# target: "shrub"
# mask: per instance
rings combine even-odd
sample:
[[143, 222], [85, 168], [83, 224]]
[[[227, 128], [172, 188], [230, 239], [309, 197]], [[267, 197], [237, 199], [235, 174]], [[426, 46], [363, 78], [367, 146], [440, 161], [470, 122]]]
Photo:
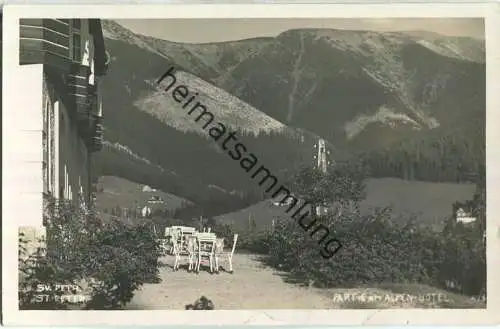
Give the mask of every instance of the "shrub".
[[486, 281], [485, 250], [482, 243], [468, 243], [464, 236], [455, 236], [443, 237], [441, 233], [416, 227], [412, 224], [396, 224], [390, 220], [390, 210], [379, 210], [376, 214], [365, 216], [350, 213], [341, 218], [337, 218], [335, 224], [335, 234], [345, 246], [332, 259], [326, 260], [320, 257], [317, 244], [290, 220], [279, 222], [279, 227], [269, 235], [269, 263], [281, 269], [289, 271], [299, 282], [306, 283], [311, 282], [320, 287], [350, 287], [368, 284], [378, 284], [387, 282], [402, 283], [422, 283], [445, 287], [445, 280], [455, 280], [462, 287], [461, 292], [468, 294], [480, 294]]
[[[67, 303], [62, 302], [57, 296], [62, 295], [62, 291], [56, 291], [55, 283], [66, 284], [74, 284], [71, 274], [55, 266], [49, 262], [41, 247], [29, 255], [27, 248], [29, 242], [25, 237], [24, 233], [20, 232], [18, 241], [19, 247], [18, 258], [19, 280], [18, 296], [19, 300], [19, 310], [34, 309], [38, 310], [61, 309], [67, 309]], [[38, 291], [40, 285], [48, 286], [53, 293], [49, 294]], [[42, 245], [45, 241], [41, 240], [37, 242]]]
[[271, 265], [290, 272], [298, 282], [324, 287], [346, 287], [390, 282], [397, 283], [423, 283], [446, 288], [446, 281], [453, 281], [458, 284], [460, 292], [467, 294], [481, 294], [485, 292], [486, 273], [485, 246], [483, 242], [484, 214], [484, 193], [478, 193], [474, 198], [480, 219], [476, 225], [466, 227], [461, 224], [448, 225], [447, 231], [437, 233], [429, 228], [417, 226], [413, 218], [393, 218], [388, 208], [374, 210], [372, 214], [360, 215], [357, 205], [363, 197], [363, 185], [361, 181], [365, 176], [360, 168], [341, 165], [329, 173], [323, 174], [311, 169], [303, 170], [295, 180], [302, 195], [309, 195], [314, 203], [330, 202], [337, 205], [338, 209], [318, 218], [321, 223], [328, 227], [343, 244], [343, 248], [328, 261], [320, 256], [320, 246], [292, 218], [283, 218], [277, 221], [276, 228], [265, 237], [260, 237], [252, 242], [258, 245], [264, 241], [268, 251], [268, 261]]
[[185, 305], [185, 310], [213, 310], [216, 308], [215, 307], [212, 301], [206, 297], [205, 296], [201, 296], [201, 297], [194, 302], [195, 303]]
[[258, 254], [267, 254], [270, 252], [269, 247], [269, 242], [268, 240], [270, 236], [268, 232], [262, 232], [248, 233], [248, 232], [239, 236], [238, 241], [238, 249], [241, 250], [246, 250], [246, 251]]
[[226, 224], [222, 224], [216, 223], [212, 225], [212, 231], [219, 237], [223, 238], [227, 241], [232, 241], [234, 234], [234, 232], [229, 225]]
[[[122, 307], [132, 299], [134, 291], [147, 282], [155, 282], [159, 281], [158, 259], [160, 250], [152, 230], [146, 225], [133, 226], [124, 224], [116, 219], [110, 222], [101, 222], [93, 211], [87, 212], [77, 208], [66, 202], [51, 202], [49, 206], [51, 216], [46, 220], [47, 240], [47, 251], [45, 255], [37, 254], [30, 258], [36, 258], [36, 262], [31, 262], [29, 269], [30, 275], [25, 275], [20, 284], [20, 301], [21, 307], [26, 308], [32, 307], [29, 296], [35, 293], [33, 288], [39, 283], [46, 284], [58, 284], [70, 282], [74, 284], [84, 282], [90, 283], [88, 293], [91, 299], [85, 304], [85, 309], [114, 309]], [[48, 304], [49, 309], [56, 306]]]

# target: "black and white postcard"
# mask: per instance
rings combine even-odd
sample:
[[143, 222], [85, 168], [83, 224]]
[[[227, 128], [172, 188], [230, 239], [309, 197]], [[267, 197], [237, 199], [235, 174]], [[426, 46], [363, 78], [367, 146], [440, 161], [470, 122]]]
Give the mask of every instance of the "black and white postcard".
[[5, 6], [3, 10], [3, 294], [5, 324], [55, 325], [280, 324], [297, 325], [498, 324], [500, 263], [498, 182], [500, 165], [499, 128], [500, 30], [498, 8], [488, 4], [337, 5], [205, 5]]

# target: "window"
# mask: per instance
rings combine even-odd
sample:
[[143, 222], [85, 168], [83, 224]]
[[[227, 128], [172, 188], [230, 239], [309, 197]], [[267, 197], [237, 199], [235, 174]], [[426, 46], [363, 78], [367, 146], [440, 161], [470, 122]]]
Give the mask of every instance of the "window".
[[55, 117], [54, 108], [48, 93], [47, 89], [44, 88], [43, 95], [43, 112], [42, 114], [43, 118], [42, 137], [43, 155], [42, 159], [43, 181], [43, 192], [46, 194], [54, 194], [55, 174], [55, 149], [56, 145], [55, 140], [55, 123], [54, 121]]
[[77, 62], [81, 62], [81, 20], [79, 19], [73, 19], [71, 20], [70, 29], [70, 55], [73, 60]]
[[49, 127], [48, 123], [49, 119], [48, 120], [49, 115], [50, 101], [46, 92], [44, 90], [43, 105], [43, 114], [42, 112], [43, 118], [42, 139], [43, 155], [42, 159], [43, 181], [43, 192], [47, 194], [49, 191], [49, 149], [48, 145], [49, 135]]
[[48, 135], [48, 140], [49, 162], [49, 191], [54, 195], [56, 191], [55, 185], [56, 181], [55, 182], [56, 166], [56, 145], [58, 145], [55, 140], [56, 136], [55, 131], [56, 127], [55, 120], [55, 111], [59, 109], [57, 100], [54, 104], [50, 103], [49, 111], [48, 126], [49, 130]]
[[79, 19], [72, 19], [72, 26], [75, 30], [76, 29], [80, 30], [81, 28], [81, 20]]

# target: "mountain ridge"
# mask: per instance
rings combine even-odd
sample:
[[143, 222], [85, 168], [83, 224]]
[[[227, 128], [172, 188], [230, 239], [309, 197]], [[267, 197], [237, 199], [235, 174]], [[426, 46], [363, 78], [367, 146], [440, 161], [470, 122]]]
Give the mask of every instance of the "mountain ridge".
[[[165, 191], [208, 206], [211, 198], [247, 198], [248, 205], [263, 199], [262, 193], [239, 167], [223, 154], [219, 154], [214, 144], [187, 113], [181, 110], [168, 94], [158, 91], [153, 82], [172, 65], [177, 68], [177, 84], [181, 83], [202, 95], [200, 99], [219, 121], [242, 133], [242, 139], [272, 171], [288, 178], [301, 165], [312, 164], [313, 145], [320, 137], [326, 140], [334, 160], [360, 153], [373, 154], [380, 160], [380, 152], [385, 152], [383, 162], [394, 152], [407, 152], [410, 158], [425, 151], [429, 161], [442, 162], [443, 152], [433, 152], [434, 142], [445, 138], [448, 148], [456, 147], [453, 129], [460, 127], [468, 132], [472, 132], [470, 150], [483, 147], [481, 127], [485, 113], [485, 64], [481, 63], [482, 43], [460, 38], [363, 31], [359, 32], [310, 29], [288, 30], [275, 37], [255, 38], [231, 42], [200, 44], [176, 43], [136, 34], [112, 21], [103, 20], [106, 45], [111, 56], [110, 71], [104, 82], [104, 104], [106, 108], [105, 137], [109, 142], [121, 144], [124, 150], [105, 148], [100, 165], [108, 175], [116, 168], [124, 178], [161, 188]], [[150, 163], [128, 160], [124, 147]], [[474, 162], [482, 159], [472, 151], [467, 151], [472, 158], [470, 167], [478, 169]], [[392, 164], [387, 164], [377, 175], [386, 175]], [[457, 175], [438, 176], [448, 179]], [[235, 209], [219, 210], [227, 213]]]

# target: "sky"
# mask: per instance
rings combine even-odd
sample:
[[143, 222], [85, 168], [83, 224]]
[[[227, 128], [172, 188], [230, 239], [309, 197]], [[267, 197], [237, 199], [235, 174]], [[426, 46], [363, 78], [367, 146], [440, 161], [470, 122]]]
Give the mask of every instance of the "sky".
[[273, 37], [286, 30], [301, 28], [321, 28], [359, 30], [386, 31], [428, 31], [450, 36], [468, 36], [484, 40], [484, 20], [480, 18], [396, 18], [358, 19], [330, 18], [328, 19], [196, 19], [119, 19], [115, 21], [136, 33], [176, 42], [198, 43], [211, 42], [219, 42], [252, 38], [257, 37]]

